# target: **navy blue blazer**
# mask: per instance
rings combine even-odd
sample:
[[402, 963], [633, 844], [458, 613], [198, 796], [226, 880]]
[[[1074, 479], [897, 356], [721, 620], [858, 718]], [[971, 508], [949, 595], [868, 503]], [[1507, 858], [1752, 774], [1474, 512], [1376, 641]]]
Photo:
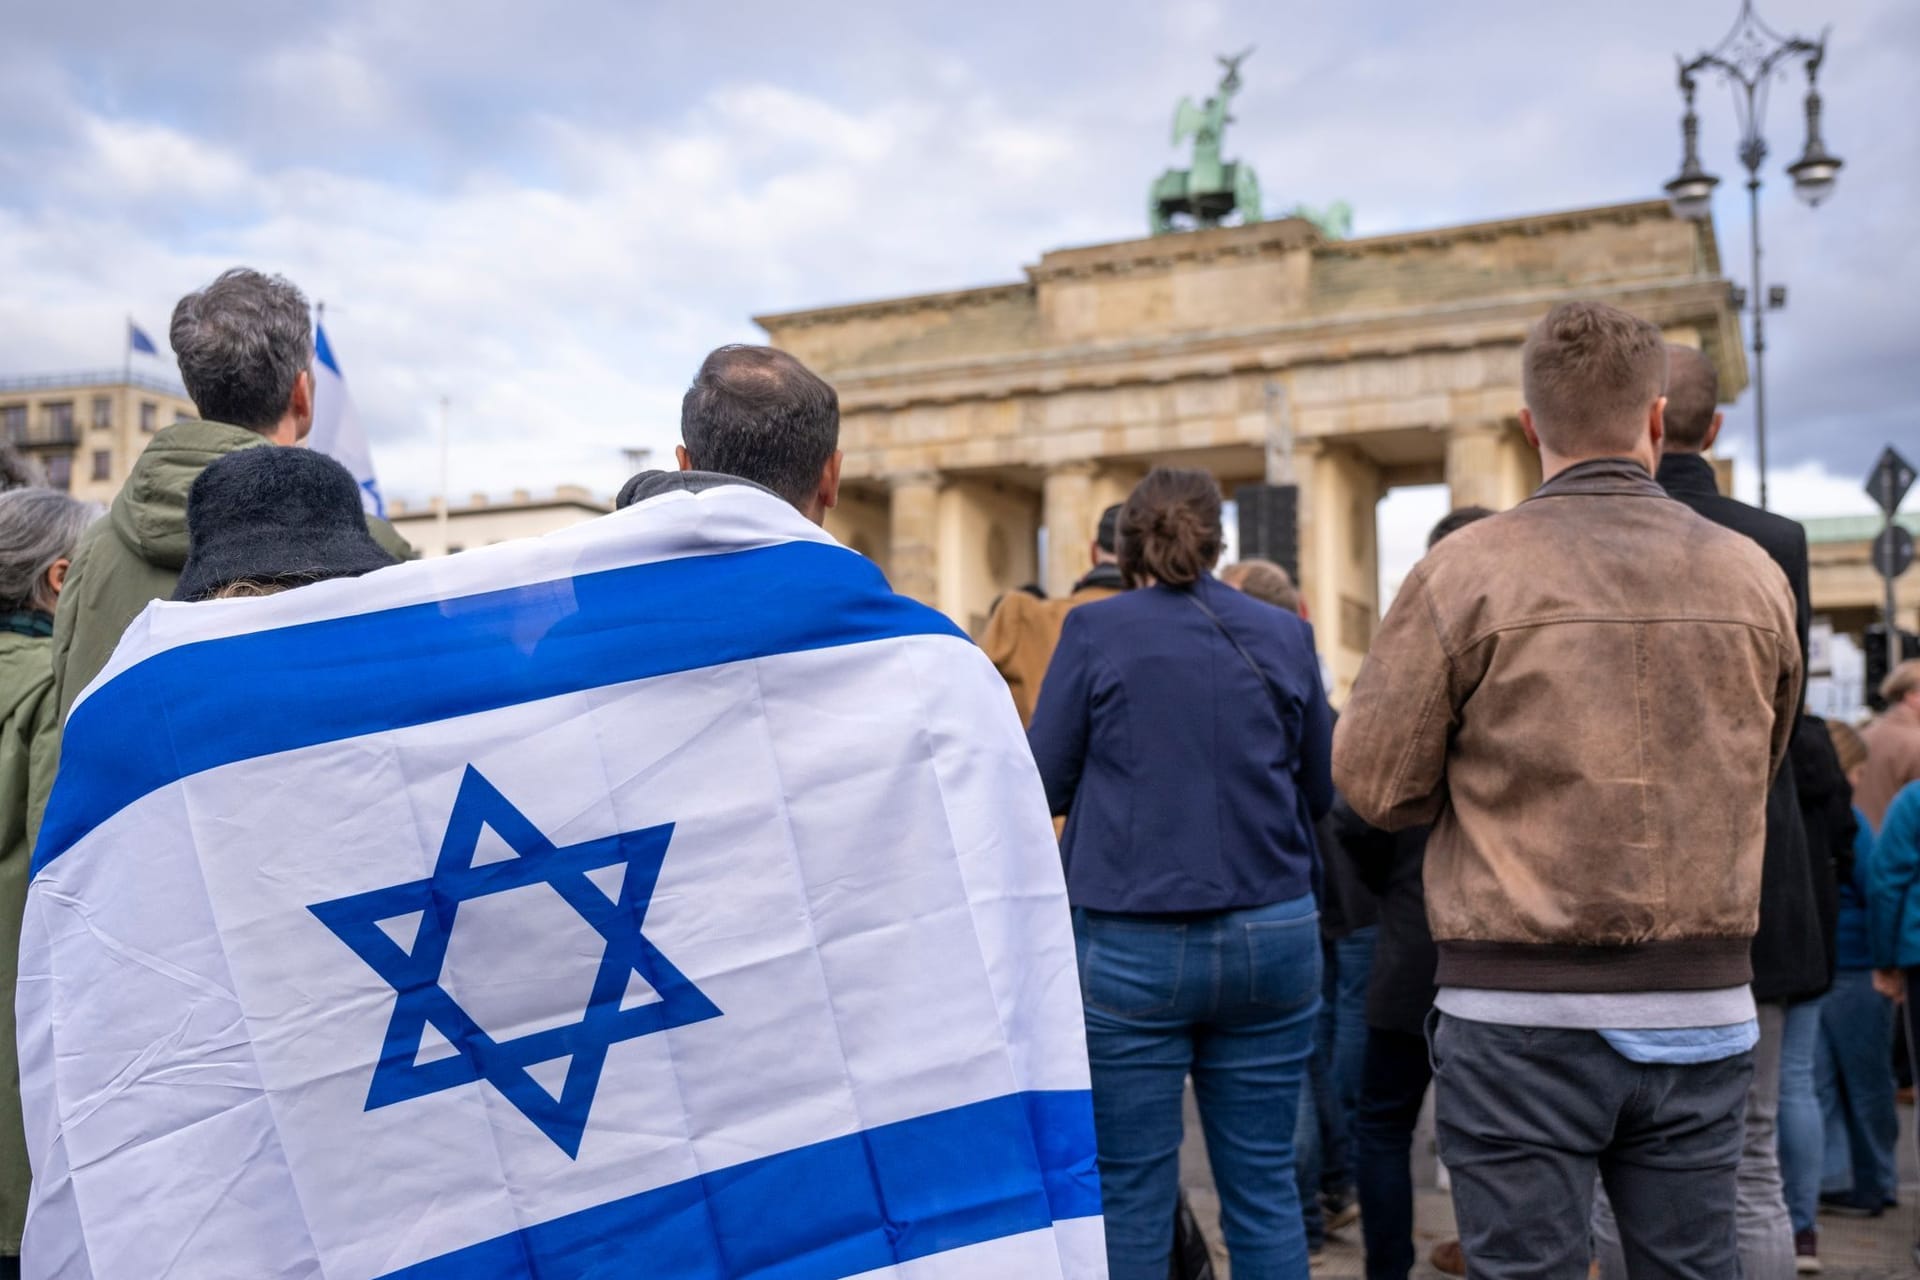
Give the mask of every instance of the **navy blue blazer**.
[[[1312, 889], [1316, 852], [1312, 823], [1332, 806], [1330, 710], [1322, 687], [1310, 628], [1303, 620], [1206, 577], [1190, 591], [1161, 586], [1140, 589], [1070, 611], [1042, 688], [1028, 735], [1053, 813], [1067, 815], [1062, 849], [1070, 901], [1077, 907], [1132, 913], [1216, 911], [1266, 905], [1305, 896]], [[1273, 694], [1191, 597], [1197, 593], [1266, 674]]]

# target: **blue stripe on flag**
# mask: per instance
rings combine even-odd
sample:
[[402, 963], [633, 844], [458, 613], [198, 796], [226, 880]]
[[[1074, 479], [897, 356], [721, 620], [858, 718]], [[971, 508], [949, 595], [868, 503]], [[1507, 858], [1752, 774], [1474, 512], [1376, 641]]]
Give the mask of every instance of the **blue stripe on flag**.
[[91, 693], [72, 713], [63, 736], [63, 762], [31, 866], [36, 873], [125, 806], [178, 780], [237, 761], [639, 679], [750, 659], [913, 635], [965, 636], [943, 614], [891, 592], [878, 568], [859, 554], [826, 543], [792, 542], [720, 555], [687, 557], [462, 597], [182, 645], [141, 661]]
[[323, 324], [315, 328], [315, 352], [317, 361], [329, 369], [337, 376], [344, 377], [332, 351]]
[[1101, 1210], [1090, 1092], [1058, 1091], [1007, 1095], [765, 1157], [567, 1215], [389, 1273], [383, 1280], [565, 1280], [644, 1275], [653, 1280], [831, 1280], [946, 1251], [1048, 1227], [1056, 1221], [1096, 1216]]

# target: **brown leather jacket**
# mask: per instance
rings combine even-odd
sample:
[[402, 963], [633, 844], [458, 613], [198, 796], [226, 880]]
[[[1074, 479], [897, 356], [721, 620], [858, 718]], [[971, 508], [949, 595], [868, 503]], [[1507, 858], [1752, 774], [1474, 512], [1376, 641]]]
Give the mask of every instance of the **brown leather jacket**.
[[1870, 752], [1859, 784], [1854, 795], [1854, 803], [1866, 816], [1874, 829], [1878, 829], [1893, 798], [1908, 784], [1920, 779], [1920, 717], [1905, 702], [1891, 707], [1860, 732]]
[[1337, 725], [1335, 782], [1355, 812], [1389, 830], [1432, 821], [1424, 874], [1440, 985], [1567, 992], [1715, 989], [1750, 981], [1749, 941], [1757, 925], [1767, 789], [1784, 756], [1799, 704], [1801, 673], [1791, 593], [1783, 573], [1753, 541], [1712, 524], [1668, 498], [1636, 462], [1611, 459], [1578, 464], [1556, 476], [1520, 507], [1452, 534], [1412, 571], [1390, 609]]

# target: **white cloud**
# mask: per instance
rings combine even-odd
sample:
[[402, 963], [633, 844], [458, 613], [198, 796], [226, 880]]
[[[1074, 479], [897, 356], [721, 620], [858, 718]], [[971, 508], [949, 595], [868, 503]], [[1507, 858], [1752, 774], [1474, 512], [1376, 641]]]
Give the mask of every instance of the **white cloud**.
[[[1212, 82], [1212, 52], [1258, 43], [1227, 150], [1257, 163], [1273, 204], [1353, 199], [1362, 229], [1379, 231], [1646, 195], [1665, 177], [1677, 147], [1668, 45], [1717, 36], [1718, 11], [1690, 16], [1681, 35], [1658, 0], [1623, 0], [1598, 12], [1491, 0], [1468, 20], [1432, 6], [1282, 11], [1237, 0], [941, 9], [852, 4], [833, 25], [756, 0], [725, 10], [583, 3], [568, 24], [498, 0], [463, 8], [458, 42], [410, 6], [319, 0], [285, 21], [233, 3], [164, 22], [137, 6], [102, 22], [83, 4], [37, 7], [0, 51], [0, 110], [11, 122], [0, 174], [0, 349], [6, 372], [113, 363], [125, 312], [159, 335], [175, 297], [237, 260], [285, 272], [329, 304], [330, 324], [391, 490], [422, 494], [434, 484], [433, 407], [443, 393], [455, 401], [455, 490], [620, 480], [619, 446], [671, 444], [683, 380], [711, 345], [755, 337], [754, 312], [1011, 279], [1044, 249], [1139, 234], [1146, 181], [1178, 156], [1165, 142], [1171, 102]], [[1904, 0], [1832, 0], [1837, 39], [1828, 67], [1829, 141], [1849, 158], [1841, 192], [1828, 209], [1767, 213], [1796, 301], [1776, 322], [1775, 457], [1864, 449], [1910, 428], [1920, 369], [1902, 344], [1920, 323], [1920, 295], [1901, 217], [1920, 193], [1914, 129], [1869, 129], [1870, 111], [1910, 119], [1917, 94], [1900, 53], [1917, 24]], [[1415, 551], [1432, 515], [1409, 497], [1382, 508], [1396, 547]], [[1775, 487], [1815, 505], [1843, 497], [1787, 467]], [[1729, 274], [1739, 275], [1738, 221], [1730, 199], [1720, 228]], [[1783, 153], [1796, 131], [1783, 95], [1774, 121]], [[1538, 69], [1538, 49], [1578, 46], [1581, 56]], [[1708, 120], [1723, 153], [1729, 121]]]
[[[443, 191], [287, 161], [247, 169], [228, 154], [155, 126], [81, 112], [83, 135], [96, 141], [85, 190], [57, 209], [0, 214], [0, 268], [13, 284], [0, 306], [0, 349], [23, 352], [10, 338], [36, 328], [44, 337], [29, 357], [42, 366], [95, 363], [138, 281], [141, 316], [166, 315], [173, 298], [236, 261], [284, 273], [329, 307], [329, 331], [373, 436], [377, 462], [391, 492], [423, 494], [436, 484], [437, 456], [425, 427], [441, 394], [454, 401], [456, 492], [578, 481], [609, 491], [621, 480], [620, 448], [640, 444], [664, 451], [677, 436], [678, 393], [703, 352], [721, 342], [755, 337], [748, 316], [759, 310], [897, 290], [900, 279], [970, 262], [956, 283], [1015, 275], [1021, 254], [1007, 251], [1010, 219], [1033, 246], [1065, 226], [1044, 189], [976, 218], [961, 213], [985, 190], [1044, 171], [1075, 178], [1065, 136], [1008, 115], [976, 84], [958, 83], [941, 92], [851, 111], [777, 85], [729, 84], [648, 132], [628, 136], [560, 119], [542, 121], [556, 180], [543, 186], [483, 168]], [[217, 234], [190, 237], [145, 223], [140, 202], [171, 175], [175, 207], [197, 207], [226, 223]], [[940, 165], [915, 164], [937, 150]]]
[[49, 176], [72, 195], [83, 198], [105, 192], [130, 201], [165, 199], [209, 202], [229, 198], [244, 190], [249, 176], [244, 166], [233, 154], [166, 126], [142, 121], [83, 115], [78, 154], [71, 157], [71, 164], [55, 168]]

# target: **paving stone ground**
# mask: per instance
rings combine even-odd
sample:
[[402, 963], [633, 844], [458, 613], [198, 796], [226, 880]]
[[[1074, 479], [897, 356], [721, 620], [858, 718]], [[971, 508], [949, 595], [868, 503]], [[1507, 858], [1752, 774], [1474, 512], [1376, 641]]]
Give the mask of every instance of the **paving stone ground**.
[[[1900, 1153], [1902, 1176], [1902, 1207], [1870, 1221], [1822, 1215], [1819, 1225], [1823, 1280], [1916, 1280], [1920, 1275], [1909, 1250], [1920, 1235], [1920, 1165], [1915, 1161], [1914, 1108], [1903, 1105]], [[1435, 1245], [1453, 1236], [1451, 1204], [1447, 1194], [1434, 1186], [1437, 1163], [1432, 1157], [1431, 1136], [1424, 1124], [1416, 1144], [1418, 1190], [1416, 1233], [1420, 1262], [1414, 1277], [1440, 1276], [1425, 1260]], [[1189, 1091], [1185, 1142], [1182, 1152], [1182, 1182], [1212, 1243], [1219, 1280], [1230, 1280], [1230, 1265], [1218, 1237], [1218, 1205]], [[1312, 1270], [1317, 1280], [1364, 1276], [1357, 1224], [1333, 1236]]]

